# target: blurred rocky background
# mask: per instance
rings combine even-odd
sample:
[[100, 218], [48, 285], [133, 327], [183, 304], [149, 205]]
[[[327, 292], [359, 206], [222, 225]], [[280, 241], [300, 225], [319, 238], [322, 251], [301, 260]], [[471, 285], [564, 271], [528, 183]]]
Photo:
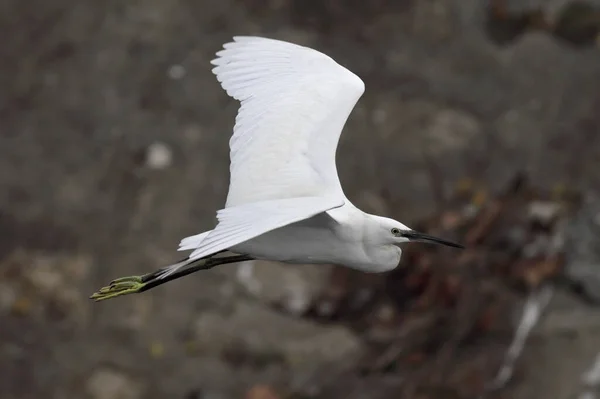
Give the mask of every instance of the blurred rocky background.
[[[600, 201], [600, 1], [594, 0], [57, 0], [3, 0], [0, 5], [0, 335], [0, 399], [124, 399], [222, 399], [477, 398], [556, 399], [600, 397]], [[348, 121], [338, 152], [339, 171], [348, 196], [365, 211], [385, 213], [410, 225], [468, 243], [465, 252], [416, 245], [408, 246], [400, 269], [384, 275], [366, 275], [328, 266], [293, 267], [264, 262], [225, 266], [179, 280], [143, 294], [93, 304], [87, 296], [115, 277], [152, 271], [180, 257], [175, 251], [180, 238], [211, 228], [228, 186], [228, 142], [238, 104], [226, 97], [211, 73], [209, 60], [231, 36], [253, 34], [288, 40], [324, 51], [362, 77], [368, 88]]]

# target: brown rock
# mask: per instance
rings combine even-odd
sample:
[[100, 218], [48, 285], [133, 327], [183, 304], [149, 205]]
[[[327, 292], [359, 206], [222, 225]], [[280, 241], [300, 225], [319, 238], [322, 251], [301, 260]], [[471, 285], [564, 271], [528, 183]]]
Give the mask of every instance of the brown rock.
[[245, 399], [278, 399], [280, 398], [276, 393], [274, 389], [267, 385], [254, 385], [246, 394]]

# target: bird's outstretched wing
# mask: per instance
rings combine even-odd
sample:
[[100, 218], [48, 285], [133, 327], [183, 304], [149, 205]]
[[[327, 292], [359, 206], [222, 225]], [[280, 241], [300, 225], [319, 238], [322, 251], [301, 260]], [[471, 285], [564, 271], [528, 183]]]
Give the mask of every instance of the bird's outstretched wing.
[[263, 201], [226, 208], [217, 212], [218, 223], [215, 229], [202, 235], [206, 234], [197, 245], [186, 261], [170, 266], [160, 278], [166, 277], [192, 261], [198, 259], [215, 254], [268, 232], [276, 229], [311, 217], [323, 212], [342, 206], [345, 202], [336, 196], [321, 196], [317, 197], [308, 197]]
[[241, 102], [230, 143], [230, 184], [226, 208], [261, 201], [311, 196], [334, 195], [344, 198], [337, 174], [335, 155], [341, 131], [351, 111], [364, 91], [364, 84], [361, 79], [326, 55], [309, 48], [277, 40], [255, 37], [234, 37], [234, 41], [224, 45], [212, 62], [216, 67], [212, 70], [227, 94]]
[[219, 222], [214, 230], [212, 230], [195, 251], [191, 254], [189, 258], [200, 258], [222, 250], [228, 249], [236, 245], [278, 228], [309, 218], [315, 215], [343, 205], [345, 201], [332, 197], [306, 197], [264, 201], [227, 208], [218, 211], [217, 216]]

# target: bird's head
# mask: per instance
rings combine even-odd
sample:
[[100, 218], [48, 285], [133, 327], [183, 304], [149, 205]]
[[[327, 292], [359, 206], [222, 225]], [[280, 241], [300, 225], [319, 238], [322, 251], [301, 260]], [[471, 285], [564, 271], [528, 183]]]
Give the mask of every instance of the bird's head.
[[387, 243], [395, 245], [408, 242], [421, 242], [438, 244], [462, 249], [465, 247], [457, 243], [416, 231], [397, 221], [390, 218], [378, 217], [380, 226], [378, 235], [384, 239]]

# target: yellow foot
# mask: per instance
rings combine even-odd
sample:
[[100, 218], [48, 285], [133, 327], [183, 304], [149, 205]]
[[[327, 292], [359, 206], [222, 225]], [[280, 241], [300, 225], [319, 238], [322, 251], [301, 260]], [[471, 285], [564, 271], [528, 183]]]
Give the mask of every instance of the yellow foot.
[[96, 301], [100, 301], [110, 299], [119, 296], [137, 293], [147, 284], [142, 282], [142, 276], [130, 276], [113, 280], [109, 285], [102, 288], [91, 296], [90, 299], [94, 299]]

